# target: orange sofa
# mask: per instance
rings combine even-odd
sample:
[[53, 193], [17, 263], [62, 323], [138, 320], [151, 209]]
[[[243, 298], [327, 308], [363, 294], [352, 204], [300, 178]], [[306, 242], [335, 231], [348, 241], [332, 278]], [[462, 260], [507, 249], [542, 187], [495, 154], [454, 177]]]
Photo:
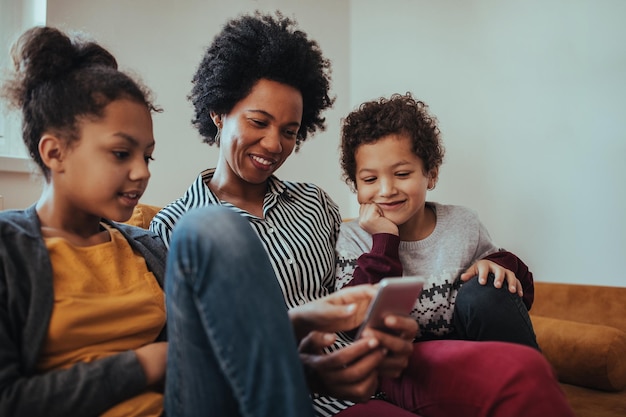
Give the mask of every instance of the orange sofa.
[[[540, 282], [535, 282], [535, 301], [530, 313], [539, 344], [544, 355], [553, 366], [570, 403], [578, 417], [626, 417], [626, 287], [616, 287]], [[152, 218], [160, 208], [156, 206], [139, 204], [128, 223], [147, 229]]]
[[539, 344], [545, 356], [553, 366], [572, 406], [578, 417], [626, 417], [626, 287], [621, 287], [535, 282], [535, 301], [530, 313]]

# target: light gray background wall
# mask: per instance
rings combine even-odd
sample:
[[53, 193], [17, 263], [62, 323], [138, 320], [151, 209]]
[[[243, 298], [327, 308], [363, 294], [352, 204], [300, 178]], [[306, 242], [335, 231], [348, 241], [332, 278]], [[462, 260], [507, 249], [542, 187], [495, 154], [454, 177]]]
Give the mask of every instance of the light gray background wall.
[[[428, 103], [439, 120], [447, 151], [439, 184], [429, 198], [442, 202], [474, 207], [498, 244], [518, 254], [530, 265], [538, 281], [568, 282], [626, 286], [622, 264], [626, 254], [626, 192], [624, 187], [626, 146], [626, 28], [622, 23], [626, 13], [626, 3], [620, 0], [554, 0], [542, 1], [452, 0], [435, 2], [423, 0], [276, 1], [124, 0], [99, 1], [52, 0], [48, 2], [48, 24], [88, 31], [115, 53], [123, 67], [136, 71], [153, 88], [165, 112], [154, 117], [157, 146], [151, 184], [143, 202], [162, 205], [178, 197], [202, 169], [214, 165], [217, 150], [203, 145], [190, 125], [191, 110], [185, 98], [190, 88], [190, 79], [203, 50], [226, 19], [243, 11], [279, 9], [298, 20], [301, 27], [319, 42], [326, 55], [333, 61], [333, 90], [338, 102], [327, 114], [328, 130], [313, 137], [279, 172], [281, 178], [317, 182], [338, 202], [345, 217], [357, 215], [356, 199], [341, 180], [337, 153], [340, 119], [362, 101], [409, 90]], [[5, 194], [5, 208], [22, 206], [36, 198], [40, 189], [24, 174], [0, 173], [0, 194]]]
[[294, 17], [313, 39], [317, 40], [327, 57], [335, 63], [333, 74], [333, 92], [337, 97], [336, 106], [325, 114], [329, 122], [327, 131], [312, 138], [304, 144], [301, 152], [289, 159], [280, 172], [282, 177], [298, 180], [316, 181], [343, 207], [348, 207], [352, 196], [341, 187], [337, 152], [339, 141], [339, 119], [346, 111], [349, 98], [349, 2], [328, 0], [295, 2], [290, 0], [258, 1], [243, 0], [227, 1], [189, 0], [182, 1], [162, 0], [106, 1], [49, 0], [48, 5], [48, 24], [87, 31], [113, 51], [120, 64], [137, 72], [156, 93], [157, 102], [164, 108], [164, 112], [154, 116], [155, 137], [157, 142], [150, 186], [142, 202], [163, 205], [181, 196], [201, 170], [215, 165], [218, 149], [202, 143], [196, 131], [191, 125], [192, 111], [186, 97], [191, 88], [191, 79], [206, 47], [228, 18], [257, 9], [269, 11], [281, 10], [285, 15]]
[[351, 11], [351, 103], [356, 103], [382, 95], [410, 90], [427, 102], [438, 117], [447, 149], [447, 160], [441, 170], [441, 179], [431, 199], [474, 207], [496, 241], [528, 261], [538, 280], [603, 283], [626, 286], [623, 263], [626, 258], [626, 163], [626, 24], [626, 1], [547, 0], [517, 1], [482, 0], [434, 1], [387, 0], [383, 1], [354, 1]]

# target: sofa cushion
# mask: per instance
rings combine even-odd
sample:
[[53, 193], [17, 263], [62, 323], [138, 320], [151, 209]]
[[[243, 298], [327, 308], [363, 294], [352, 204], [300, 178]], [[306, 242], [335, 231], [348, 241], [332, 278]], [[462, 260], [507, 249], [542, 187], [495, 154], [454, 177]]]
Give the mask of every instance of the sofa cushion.
[[145, 204], [139, 203], [134, 209], [131, 218], [127, 221], [125, 223], [143, 228], [148, 229], [151, 221], [154, 216], [160, 211], [161, 207]]
[[561, 382], [608, 391], [619, 391], [626, 388], [626, 332], [609, 326], [590, 324], [533, 315], [531, 316], [538, 343], [547, 359], [553, 366]]

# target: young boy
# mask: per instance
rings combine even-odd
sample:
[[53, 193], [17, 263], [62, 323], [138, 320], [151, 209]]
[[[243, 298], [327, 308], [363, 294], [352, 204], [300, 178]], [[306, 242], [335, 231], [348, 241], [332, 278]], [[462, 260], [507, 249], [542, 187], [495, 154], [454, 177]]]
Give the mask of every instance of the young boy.
[[533, 276], [524, 263], [511, 253], [498, 248], [491, 239], [488, 232], [475, 213], [467, 208], [426, 201], [427, 192], [435, 187], [444, 152], [435, 118], [428, 113], [428, 107], [408, 93], [365, 103], [345, 118], [342, 133], [342, 166], [346, 182], [356, 190], [360, 209], [359, 218], [343, 224], [337, 245], [338, 257], [336, 288], [364, 283], [376, 283], [384, 277], [405, 275], [419, 275], [429, 279], [412, 312], [420, 327], [419, 340], [439, 339], [496, 340], [519, 343], [538, 348], [527, 310], [533, 302]]

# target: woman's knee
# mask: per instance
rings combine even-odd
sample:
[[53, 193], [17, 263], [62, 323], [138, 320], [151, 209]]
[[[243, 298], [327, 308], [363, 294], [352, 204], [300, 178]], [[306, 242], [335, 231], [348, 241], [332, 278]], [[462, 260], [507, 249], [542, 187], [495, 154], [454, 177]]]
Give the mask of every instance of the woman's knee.
[[[193, 209], [184, 214], [179, 221], [174, 230], [174, 235], [194, 236], [201, 235], [206, 237], [214, 235], [221, 236], [237, 235], [239, 231], [245, 230], [244, 226], [249, 226], [247, 221], [239, 214], [225, 207], [219, 206], [207, 206]], [[228, 233], [228, 235], [223, 234]]]
[[258, 238], [254, 233], [246, 219], [237, 213], [227, 208], [218, 206], [211, 206], [191, 210], [181, 217], [174, 230], [168, 256], [168, 275], [170, 279], [180, 279], [187, 277], [193, 281], [198, 275], [203, 274], [218, 263], [225, 259], [231, 260], [238, 254], [246, 253], [246, 243]]
[[210, 207], [195, 208], [184, 214], [176, 225], [172, 238], [172, 247], [183, 246], [188, 250], [199, 250], [206, 254], [210, 251], [219, 249], [232, 250], [243, 245], [252, 238], [257, 238], [253, 232], [248, 221], [244, 217], [230, 209], [219, 206], [208, 206]]

